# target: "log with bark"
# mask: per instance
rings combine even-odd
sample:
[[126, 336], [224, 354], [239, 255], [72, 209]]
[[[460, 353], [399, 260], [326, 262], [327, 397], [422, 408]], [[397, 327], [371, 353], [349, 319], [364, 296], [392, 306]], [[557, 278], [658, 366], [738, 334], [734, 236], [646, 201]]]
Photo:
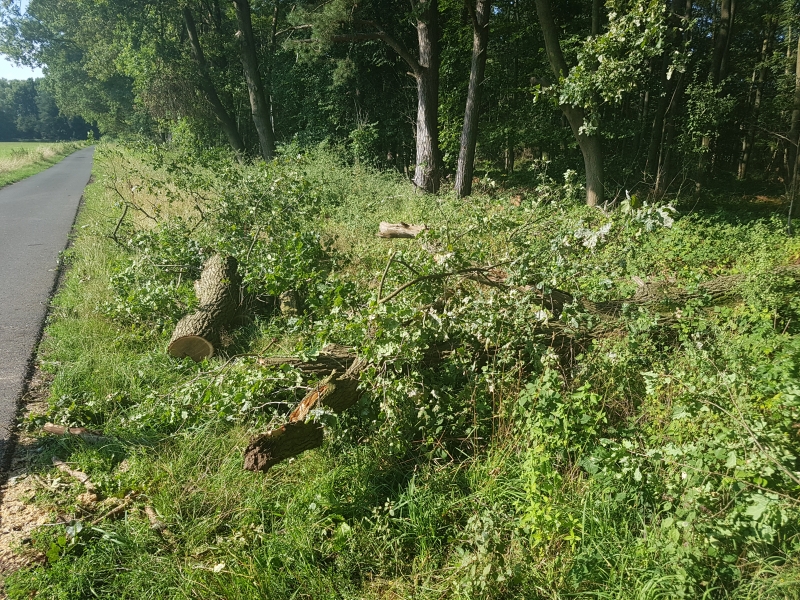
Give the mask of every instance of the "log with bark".
[[[285, 425], [255, 437], [250, 442], [245, 451], [244, 469], [265, 472], [282, 461], [296, 456], [307, 450], [320, 447], [324, 439], [322, 423], [307, 420], [313, 409], [322, 408], [340, 414], [357, 403], [362, 394], [359, 383], [360, 374], [369, 366], [369, 362], [359, 357], [344, 347], [329, 344], [314, 361], [301, 362], [295, 358], [282, 357], [262, 360], [265, 365], [291, 364], [308, 374], [320, 374], [326, 367], [335, 366], [331, 373], [314, 386], [291, 412]], [[427, 349], [420, 362], [431, 367], [437, 364], [455, 348], [451, 342], [446, 344], [434, 345]], [[345, 370], [339, 370], [339, 366], [346, 366]]]
[[237, 268], [237, 260], [232, 257], [225, 258], [219, 255], [214, 255], [206, 261], [199, 280], [195, 282], [195, 291], [200, 303], [197, 311], [181, 319], [177, 324], [168, 347], [168, 353], [176, 358], [190, 357], [197, 362], [212, 356], [220, 340], [220, 335], [224, 328], [234, 320], [240, 305], [241, 289], [241, 281]]
[[[341, 361], [350, 365], [340, 376], [335, 368], [329, 376], [318, 383], [301, 401], [290, 414], [288, 423], [276, 429], [255, 437], [250, 442], [245, 451], [244, 468], [248, 470], [266, 472], [273, 466], [284, 460], [294, 457], [307, 450], [319, 447], [323, 444], [323, 427], [321, 423], [306, 419], [314, 408], [325, 408], [338, 414], [354, 405], [360, 399], [359, 374], [368, 366], [367, 362], [351, 354], [347, 357], [337, 356], [324, 356], [321, 360], [315, 361], [317, 365]], [[316, 365], [310, 372], [316, 372]]]
[[378, 237], [391, 239], [398, 238], [416, 238], [419, 234], [427, 229], [427, 225], [412, 225], [402, 222], [397, 223], [381, 222], [379, 225], [379, 230], [376, 236]]

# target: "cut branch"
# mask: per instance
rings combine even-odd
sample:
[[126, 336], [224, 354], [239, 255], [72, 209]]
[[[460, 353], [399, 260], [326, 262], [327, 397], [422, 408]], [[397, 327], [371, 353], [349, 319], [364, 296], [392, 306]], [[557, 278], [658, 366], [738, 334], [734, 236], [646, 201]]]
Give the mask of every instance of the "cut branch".
[[379, 226], [379, 230], [376, 236], [382, 238], [390, 239], [397, 238], [415, 238], [422, 232], [427, 230], [427, 226], [423, 224], [419, 225], [412, 225], [402, 222], [397, 223], [381, 222]]
[[58, 425], [51, 423], [46, 423], [42, 428], [44, 432], [56, 435], [63, 435], [76, 436], [88, 442], [95, 442], [108, 440], [100, 432], [81, 427], [69, 427]]

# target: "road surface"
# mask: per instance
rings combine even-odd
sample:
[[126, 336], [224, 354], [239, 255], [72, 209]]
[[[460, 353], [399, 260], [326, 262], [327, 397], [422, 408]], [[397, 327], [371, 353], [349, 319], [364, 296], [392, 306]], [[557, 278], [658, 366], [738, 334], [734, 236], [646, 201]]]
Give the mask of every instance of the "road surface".
[[15, 184], [0, 189], [0, 469], [7, 464], [10, 433], [16, 416], [17, 406], [23, 392], [58, 273], [58, 255], [65, 249], [83, 191], [90, 178], [94, 148], [90, 147], [76, 152], [46, 170]]

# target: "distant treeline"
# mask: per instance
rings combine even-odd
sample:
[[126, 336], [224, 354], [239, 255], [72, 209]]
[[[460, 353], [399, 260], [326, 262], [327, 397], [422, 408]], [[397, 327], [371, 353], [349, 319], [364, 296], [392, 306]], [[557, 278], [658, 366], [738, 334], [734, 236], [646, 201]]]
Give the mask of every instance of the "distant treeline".
[[51, 93], [47, 90], [43, 79], [13, 80], [0, 79], [0, 141], [29, 140], [44, 140], [53, 141], [85, 139], [93, 127], [81, 117], [66, 117], [61, 114]]

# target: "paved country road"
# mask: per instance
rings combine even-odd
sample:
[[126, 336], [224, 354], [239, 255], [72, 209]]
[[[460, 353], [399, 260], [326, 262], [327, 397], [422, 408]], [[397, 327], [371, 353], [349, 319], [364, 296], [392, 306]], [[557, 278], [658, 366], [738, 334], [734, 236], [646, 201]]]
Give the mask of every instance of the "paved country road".
[[15, 419], [18, 402], [21, 396], [57, 277], [59, 253], [65, 249], [83, 191], [90, 178], [94, 148], [90, 147], [74, 153], [48, 169], [20, 182], [0, 189], [0, 471], [7, 464], [10, 433]]

